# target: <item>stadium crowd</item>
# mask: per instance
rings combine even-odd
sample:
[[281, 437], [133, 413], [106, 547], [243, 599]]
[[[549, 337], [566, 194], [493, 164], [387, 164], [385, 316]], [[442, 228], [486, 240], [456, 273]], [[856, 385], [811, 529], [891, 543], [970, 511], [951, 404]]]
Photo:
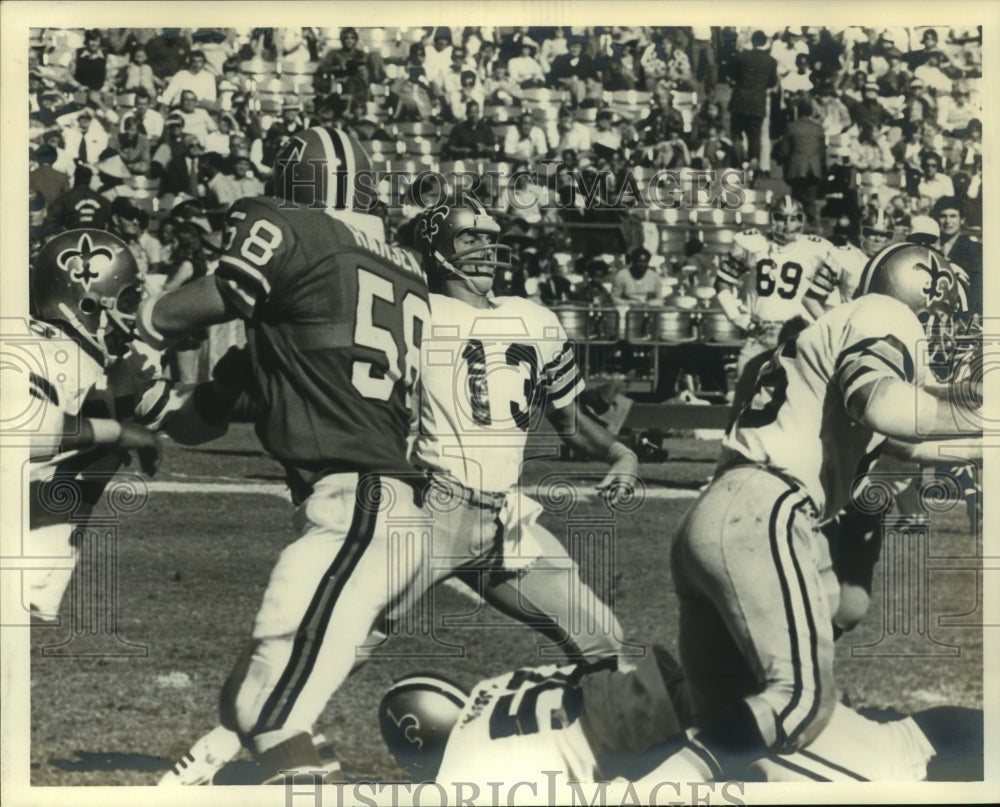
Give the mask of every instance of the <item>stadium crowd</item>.
[[[172, 289], [214, 270], [225, 210], [236, 200], [265, 192], [274, 157], [292, 134], [319, 123], [349, 129], [363, 142], [378, 169], [415, 176], [425, 170], [497, 175], [502, 185], [485, 186], [481, 198], [500, 220], [515, 257], [512, 271], [496, 279], [496, 292], [525, 296], [551, 306], [648, 307], [712, 310], [718, 260], [741, 227], [766, 224], [769, 200], [789, 192], [805, 210], [806, 229], [844, 245], [858, 242], [865, 210], [883, 209], [897, 238], [916, 228], [972, 276], [981, 278], [982, 168], [981, 30], [952, 28], [795, 27], [774, 31], [743, 27], [629, 27], [157, 29], [35, 29], [29, 52], [30, 185], [29, 230], [32, 253], [58, 232], [80, 227], [105, 227], [130, 245], [150, 290]], [[645, 205], [587, 205], [579, 191], [596, 186], [614, 200], [629, 182], [663, 171], [739, 171], [739, 207], [707, 203], [678, 210]], [[228, 330], [173, 354], [172, 372], [183, 381], [199, 377], [238, 335]], [[387, 226], [403, 244], [421, 197], [404, 180], [401, 204], [383, 204]], [[535, 171], [535, 178], [506, 187], [519, 167]], [[606, 337], [637, 337], [622, 326]]]

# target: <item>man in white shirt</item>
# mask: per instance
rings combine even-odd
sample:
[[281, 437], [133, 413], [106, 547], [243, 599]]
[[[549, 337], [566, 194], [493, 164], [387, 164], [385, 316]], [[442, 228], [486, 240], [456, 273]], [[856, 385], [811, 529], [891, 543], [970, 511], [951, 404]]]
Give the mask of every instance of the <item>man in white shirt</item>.
[[511, 58], [508, 63], [508, 70], [510, 79], [523, 88], [545, 86], [545, 74], [539, 62], [534, 57], [535, 49], [529, 40], [522, 40], [521, 47], [521, 55]]
[[162, 114], [156, 110], [151, 108], [151, 98], [146, 88], [140, 88], [135, 93], [135, 109], [122, 116], [121, 128], [124, 132], [126, 125], [126, 121], [133, 118], [136, 122], [137, 132], [146, 136], [151, 144], [158, 142], [163, 132], [165, 120]]
[[194, 134], [200, 142], [204, 142], [209, 134], [218, 128], [216, 122], [208, 112], [203, 108], [195, 106], [197, 102], [193, 91], [185, 90], [181, 97], [181, 106], [177, 112], [184, 121], [184, 134]]
[[918, 186], [918, 194], [929, 198], [932, 203], [942, 197], [955, 195], [954, 183], [950, 177], [940, 172], [941, 164], [940, 157], [935, 153], [925, 153], [921, 159], [921, 167], [923, 175]]
[[101, 154], [108, 146], [108, 134], [100, 122], [95, 122], [93, 114], [89, 108], [85, 108], [76, 116], [75, 125], [70, 124], [63, 128], [63, 136], [67, 153], [78, 161], [95, 167]]
[[202, 51], [192, 51], [189, 57], [189, 68], [178, 71], [171, 79], [161, 98], [161, 102], [168, 108], [177, 102], [185, 91], [191, 91], [195, 96], [196, 100], [200, 106], [214, 107], [217, 99], [217, 91], [216, 76], [205, 68], [206, 60]]
[[517, 128], [509, 130], [505, 138], [503, 151], [509, 160], [516, 162], [530, 162], [547, 154], [549, 149], [545, 134], [541, 128], [535, 125], [533, 116], [528, 112], [521, 116]]

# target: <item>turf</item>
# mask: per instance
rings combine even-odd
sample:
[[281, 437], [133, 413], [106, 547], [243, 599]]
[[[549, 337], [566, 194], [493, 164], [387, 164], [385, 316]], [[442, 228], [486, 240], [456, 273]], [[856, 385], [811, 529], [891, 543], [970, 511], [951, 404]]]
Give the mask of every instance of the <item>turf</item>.
[[[144, 508], [124, 519], [119, 526], [117, 628], [121, 639], [145, 646], [147, 655], [107, 658], [51, 657], [41, 651], [68, 636], [67, 626], [32, 628], [31, 780], [34, 785], [148, 785], [203, 732], [216, 725], [218, 691], [247, 636], [273, 561], [291, 536], [291, 503], [260, 491], [261, 483], [281, 482], [280, 467], [262, 454], [250, 430], [241, 426], [210, 446], [190, 449], [170, 444], [158, 479], [192, 484], [199, 492], [155, 493]], [[854, 705], [911, 710], [947, 702], [973, 707], [982, 705], [982, 630], [977, 625], [976, 549], [962, 505], [933, 516], [926, 586], [907, 613], [914, 615], [926, 604], [927, 625], [912, 623], [884, 636], [882, 572], [877, 570], [872, 608], [865, 622], [837, 643], [838, 679]], [[332, 741], [350, 778], [393, 777], [399, 775], [380, 739], [375, 717], [379, 696], [395, 677], [413, 670], [439, 670], [466, 685], [518, 665], [539, 663], [544, 641], [531, 631], [476, 605], [449, 587], [435, 592], [434, 636], [462, 652], [457, 657], [423, 633], [392, 637], [392, 657], [374, 659], [347, 682], [324, 711], [317, 727]], [[669, 439], [670, 462], [641, 467], [649, 496], [635, 511], [615, 517], [614, 606], [629, 638], [676, 647], [676, 610], [667, 561], [672, 531], [692, 499], [669, 497], [696, 491], [710, 473], [718, 443]], [[544, 516], [543, 522], [559, 537], [608, 515], [599, 499], [585, 497], [568, 513]], [[529, 462], [525, 475], [528, 482], [557, 476], [599, 480], [602, 465], [548, 460]], [[101, 634], [81, 638], [75, 648], [109, 649], [110, 638]], [[212, 485], [221, 481], [245, 485], [245, 492], [214, 493]], [[459, 626], [442, 626], [442, 616], [465, 614]], [[579, 558], [586, 574], [592, 570], [592, 559]], [[898, 591], [889, 604], [898, 607]]]

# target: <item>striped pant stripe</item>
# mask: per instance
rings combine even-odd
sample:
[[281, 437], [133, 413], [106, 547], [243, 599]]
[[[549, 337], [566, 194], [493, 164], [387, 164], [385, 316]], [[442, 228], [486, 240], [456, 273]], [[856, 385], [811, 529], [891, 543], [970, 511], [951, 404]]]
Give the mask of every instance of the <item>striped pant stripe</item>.
[[[790, 698], [778, 716], [779, 748], [795, 738], [807, 727], [818, 712], [821, 701], [821, 674], [818, 656], [818, 636], [809, 596], [809, 590], [795, 551], [793, 524], [797, 512], [808, 504], [808, 498], [796, 486], [781, 495], [772, 510], [769, 528], [770, 547], [782, 595], [789, 639], [789, 650], [793, 673], [793, 686]], [[799, 644], [805, 637], [805, 647]], [[807, 685], [812, 692], [807, 695]]]
[[378, 517], [381, 498], [381, 480], [376, 476], [359, 478], [352, 522], [345, 541], [324, 576], [297, 630], [291, 655], [282, 675], [265, 703], [252, 734], [258, 734], [282, 728], [315, 666], [334, 609], [344, 588], [373, 538]]

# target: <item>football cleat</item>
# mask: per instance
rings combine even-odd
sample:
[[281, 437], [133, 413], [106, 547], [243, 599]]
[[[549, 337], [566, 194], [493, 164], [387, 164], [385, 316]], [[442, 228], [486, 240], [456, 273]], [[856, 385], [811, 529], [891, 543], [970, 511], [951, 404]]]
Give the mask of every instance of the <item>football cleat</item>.
[[199, 739], [192, 747], [158, 782], [158, 786], [175, 786], [210, 785], [218, 771], [239, 754], [242, 745], [237, 734], [221, 726], [217, 727]]

